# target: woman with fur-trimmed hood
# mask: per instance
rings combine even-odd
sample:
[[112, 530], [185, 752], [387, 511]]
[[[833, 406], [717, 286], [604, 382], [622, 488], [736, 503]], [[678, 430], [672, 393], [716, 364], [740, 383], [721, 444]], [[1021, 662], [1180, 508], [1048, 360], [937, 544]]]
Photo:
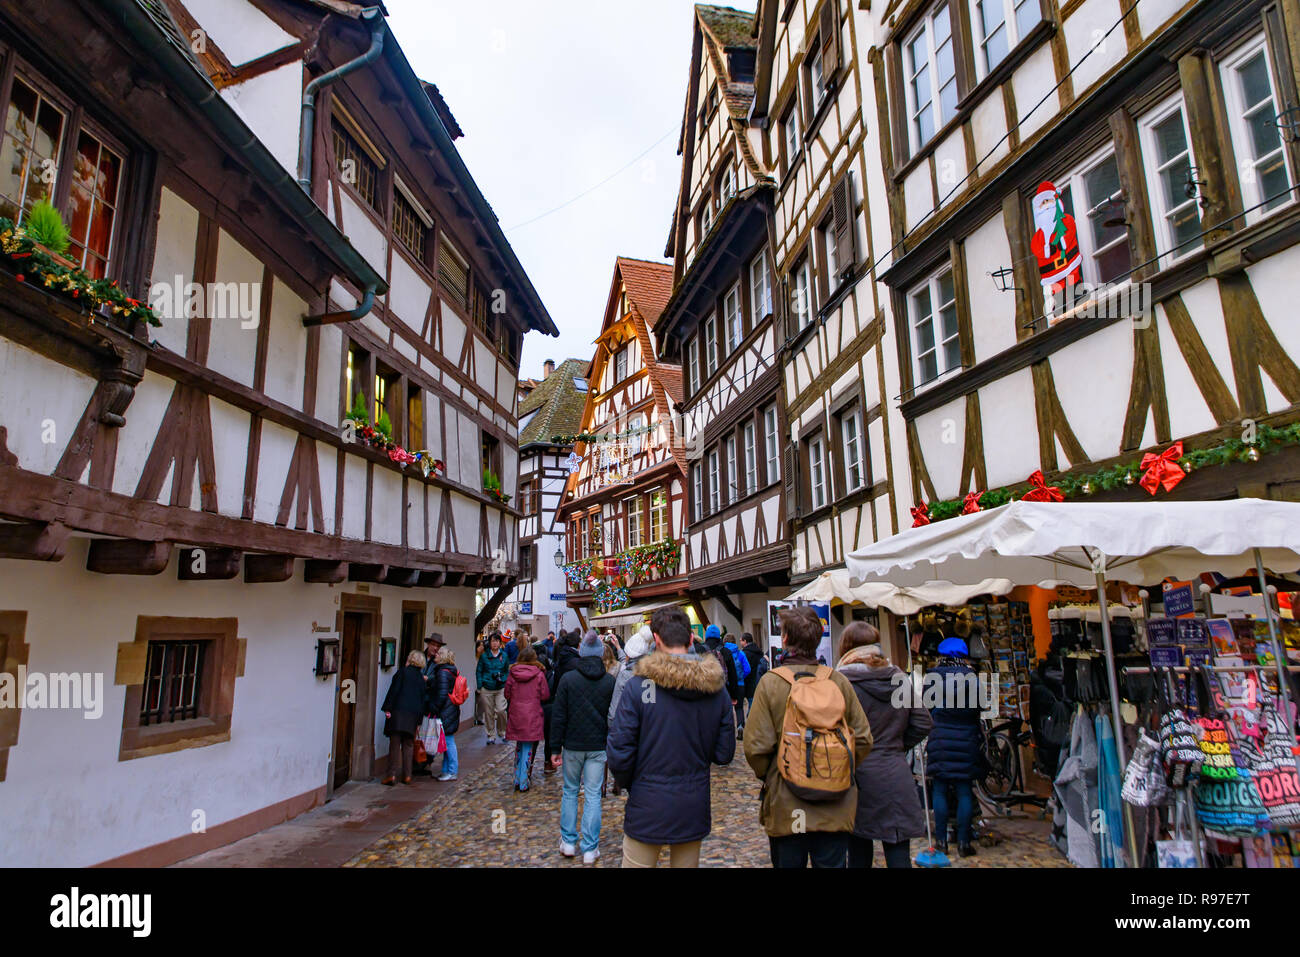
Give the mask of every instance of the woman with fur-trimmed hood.
[[711, 831], [710, 766], [730, 764], [735, 752], [734, 714], [721, 665], [712, 655], [698, 656], [691, 649], [689, 620], [676, 606], [656, 611], [651, 624], [656, 650], [637, 661], [634, 675], [627, 680], [611, 725], [606, 750], [609, 769], [620, 786], [628, 789], [624, 823], [624, 867], [653, 867], [662, 846], [669, 845], [672, 866], [698, 866], [700, 843]]

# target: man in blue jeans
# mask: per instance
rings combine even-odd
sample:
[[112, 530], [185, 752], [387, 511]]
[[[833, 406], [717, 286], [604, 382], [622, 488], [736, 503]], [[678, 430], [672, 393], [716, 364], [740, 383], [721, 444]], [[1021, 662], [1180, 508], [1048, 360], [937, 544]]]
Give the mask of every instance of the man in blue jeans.
[[[594, 863], [600, 856], [598, 846], [601, 821], [601, 789], [604, 781], [606, 760], [607, 715], [616, 680], [606, 672], [602, 658], [604, 646], [594, 632], [589, 632], [579, 646], [577, 663], [559, 682], [552, 711], [552, 738], [562, 749], [563, 783], [560, 852], [566, 857], [573, 857], [581, 849], [584, 864]], [[584, 794], [584, 806], [579, 840], [577, 816], [578, 794], [580, 784]]]

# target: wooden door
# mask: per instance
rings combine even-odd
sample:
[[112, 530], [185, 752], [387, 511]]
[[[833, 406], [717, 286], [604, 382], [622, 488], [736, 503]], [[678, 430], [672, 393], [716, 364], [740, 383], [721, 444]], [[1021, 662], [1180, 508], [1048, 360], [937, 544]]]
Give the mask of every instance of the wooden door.
[[340, 693], [338, 698], [335, 743], [334, 787], [338, 788], [351, 778], [356, 710], [357, 678], [360, 648], [365, 619], [361, 614], [349, 612], [344, 614], [339, 680]]

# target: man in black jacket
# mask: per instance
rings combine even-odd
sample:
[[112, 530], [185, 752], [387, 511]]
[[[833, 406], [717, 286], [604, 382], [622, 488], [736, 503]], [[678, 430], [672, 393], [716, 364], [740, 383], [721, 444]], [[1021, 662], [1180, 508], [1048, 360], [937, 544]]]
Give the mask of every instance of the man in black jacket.
[[735, 754], [734, 714], [721, 662], [712, 654], [699, 655], [692, 649], [689, 620], [678, 606], [659, 609], [650, 621], [657, 651], [638, 660], [636, 674], [627, 682], [610, 728], [607, 749], [608, 767], [619, 785], [628, 789], [624, 828], [623, 867], [654, 867], [663, 845], [670, 846], [670, 867], [698, 867], [701, 841], [711, 831], [710, 764], [727, 765]]
[[[582, 641], [573, 668], [560, 678], [551, 720], [551, 741], [562, 749], [563, 782], [560, 850], [565, 857], [573, 857], [580, 848], [584, 864], [593, 863], [599, 856], [598, 844], [601, 821], [601, 789], [604, 782], [606, 763], [607, 716], [616, 680], [605, 669], [603, 659], [604, 643], [591, 631]], [[580, 784], [584, 794], [580, 847], [577, 816], [578, 793]]]

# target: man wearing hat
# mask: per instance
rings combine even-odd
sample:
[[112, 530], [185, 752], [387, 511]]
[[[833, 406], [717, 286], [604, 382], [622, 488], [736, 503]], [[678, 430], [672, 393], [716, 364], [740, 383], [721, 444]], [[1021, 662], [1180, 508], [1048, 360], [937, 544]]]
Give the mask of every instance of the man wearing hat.
[[439, 650], [446, 644], [441, 633], [433, 632], [428, 635], [425, 640], [425, 649], [426, 665], [422, 672], [427, 686], [431, 680], [435, 669], [435, 659]]

